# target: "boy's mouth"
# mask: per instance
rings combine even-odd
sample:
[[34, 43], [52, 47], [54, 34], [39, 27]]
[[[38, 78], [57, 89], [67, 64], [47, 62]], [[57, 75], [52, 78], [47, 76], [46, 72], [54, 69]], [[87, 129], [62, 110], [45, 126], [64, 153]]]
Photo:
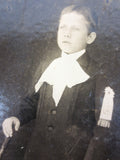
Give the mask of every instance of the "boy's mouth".
[[62, 41], [62, 43], [67, 44], [71, 44], [71, 42], [67, 41]]

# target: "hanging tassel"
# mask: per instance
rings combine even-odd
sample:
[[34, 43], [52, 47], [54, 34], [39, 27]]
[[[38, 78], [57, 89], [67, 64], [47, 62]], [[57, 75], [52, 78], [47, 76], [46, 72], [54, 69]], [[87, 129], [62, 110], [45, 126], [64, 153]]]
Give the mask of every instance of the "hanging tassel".
[[110, 126], [110, 125], [112, 118], [114, 103], [114, 94], [115, 94], [112, 88], [108, 87], [106, 87], [105, 90], [105, 95], [104, 95], [102, 107], [99, 120], [98, 121], [98, 125], [100, 126], [109, 128]]

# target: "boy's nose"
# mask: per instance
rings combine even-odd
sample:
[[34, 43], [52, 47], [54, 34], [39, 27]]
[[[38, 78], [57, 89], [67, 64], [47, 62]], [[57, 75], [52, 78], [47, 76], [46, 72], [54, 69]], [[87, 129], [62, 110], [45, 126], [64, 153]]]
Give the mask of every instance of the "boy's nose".
[[71, 35], [70, 31], [66, 31], [64, 34], [64, 37], [69, 38], [71, 37]]

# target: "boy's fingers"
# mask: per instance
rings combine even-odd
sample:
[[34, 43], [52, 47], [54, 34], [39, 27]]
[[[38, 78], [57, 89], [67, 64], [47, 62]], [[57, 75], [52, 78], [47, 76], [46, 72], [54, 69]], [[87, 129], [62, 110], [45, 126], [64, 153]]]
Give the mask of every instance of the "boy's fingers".
[[12, 130], [12, 122], [8, 121], [10, 120], [5, 120], [3, 123], [3, 131], [7, 137], [12, 136], [13, 131]]
[[11, 137], [12, 135], [11, 129], [10, 131], [9, 128], [6, 126], [4, 126], [3, 129], [3, 131], [6, 137]]
[[15, 124], [15, 131], [19, 131], [18, 130], [20, 126], [20, 122], [18, 120]]
[[12, 123], [8, 122], [7, 122], [5, 126], [6, 130], [6, 131], [11, 138], [13, 133], [12, 127]]
[[3, 132], [7, 138], [9, 136], [7, 131], [5, 121], [4, 121], [2, 125], [3, 131]]
[[9, 137], [8, 133], [5, 127], [3, 127], [3, 132], [7, 138], [8, 137]]

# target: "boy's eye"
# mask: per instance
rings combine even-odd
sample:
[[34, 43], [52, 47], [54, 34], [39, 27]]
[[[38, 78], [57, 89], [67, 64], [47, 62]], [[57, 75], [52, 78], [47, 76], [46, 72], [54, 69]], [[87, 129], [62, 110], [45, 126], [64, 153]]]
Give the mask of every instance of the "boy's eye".
[[65, 25], [61, 25], [60, 24], [59, 29], [61, 29], [65, 28]]
[[76, 31], [80, 31], [80, 27], [72, 27], [72, 29]]
[[59, 25], [59, 29], [70, 29], [72, 31], [80, 31], [82, 29], [78, 26], [71, 26], [70, 28], [67, 26], [63, 24], [64, 25], [60, 24], [62, 25]]

